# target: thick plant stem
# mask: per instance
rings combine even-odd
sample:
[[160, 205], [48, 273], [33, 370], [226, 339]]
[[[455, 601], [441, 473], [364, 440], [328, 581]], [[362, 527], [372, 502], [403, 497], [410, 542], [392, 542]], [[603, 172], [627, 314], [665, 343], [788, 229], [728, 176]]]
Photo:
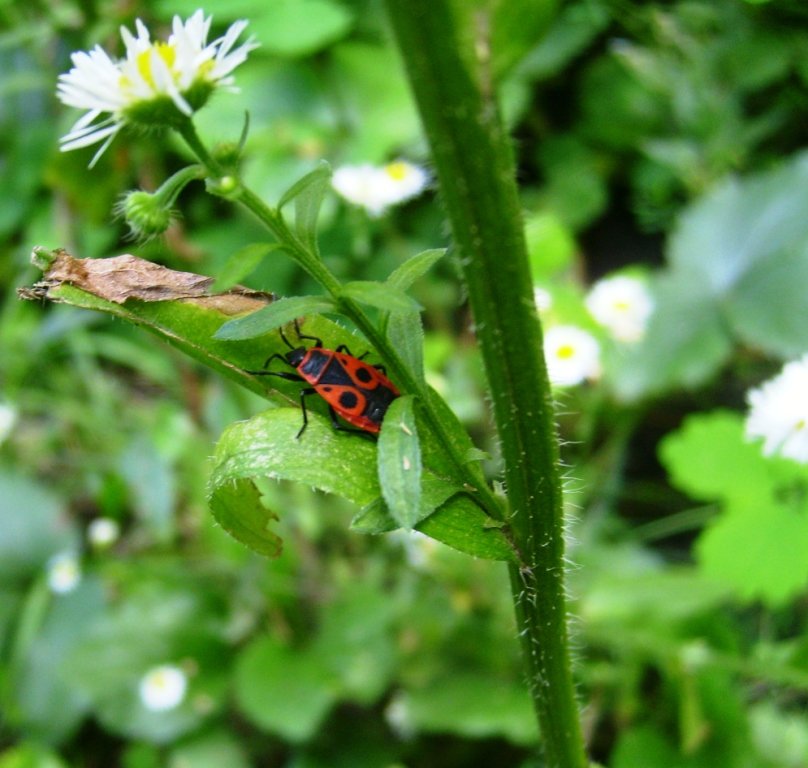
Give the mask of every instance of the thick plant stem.
[[454, 13], [470, 15], [472, 6], [447, 0], [385, 0], [429, 140], [441, 190], [460, 258], [489, 382], [505, 467], [511, 538], [520, 555], [521, 565], [511, 567], [511, 584], [527, 670], [548, 765], [563, 768], [581, 768], [587, 765], [571, 678], [564, 589], [562, 491], [551, 395], [542, 353], [541, 331], [535, 310], [510, 147], [489, 92], [490, 76], [475, 58], [475, 50], [486, 51], [485, 45], [474, 46], [473, 19], [456, 17]]

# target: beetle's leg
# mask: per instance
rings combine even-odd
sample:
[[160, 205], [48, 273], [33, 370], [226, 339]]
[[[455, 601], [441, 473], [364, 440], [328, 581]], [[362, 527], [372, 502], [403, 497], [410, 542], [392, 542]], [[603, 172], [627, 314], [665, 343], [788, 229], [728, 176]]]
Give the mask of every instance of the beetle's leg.
[[363, 360], [369, 354], [369, 350], [364, 352], [362, 355], [356, 356], [352, 353], [346, 344], [341, 344], [334, 350], [341, 353], [345, 353], [352, 357], [356, 357], [356, 359]]
[[305, 399], [307, 396], [316, 393], [316, 389], [312, 387], [301, 389], [300, 394], [300, 402], [303, 419], [303, 424], [296, 436], [296, 439], [299, 439], [308, 425], [308, 420], [307, 409]]
[[297, 319], [295, 319], [294, 323], [296, 331], [298, 338], [302, 340], [307, 339], [315, 342], [314, 346], [319, 348], [323, 346], [322, 340], [317, 337], [310, 335], [302, 334], [300, 330], [299, 324]]
[[274, 359], [280, 359], [285, 365], [290, 366], [290, 364], [283, 355], [276, 353], [267, 358], [263, 366], [263, 369], [258, 371], [252, 370], [245, 371], [249, 374], [259, 376], [274, 376], [285, 379], [295, 381], [299, 381], [303, 380], [301, 376], [288, 372], [278, 372], [266, 370]]

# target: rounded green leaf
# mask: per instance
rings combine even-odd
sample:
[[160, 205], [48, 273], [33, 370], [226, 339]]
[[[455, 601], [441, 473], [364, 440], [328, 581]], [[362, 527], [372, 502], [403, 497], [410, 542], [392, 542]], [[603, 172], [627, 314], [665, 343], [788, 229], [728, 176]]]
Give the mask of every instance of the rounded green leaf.
[[235, 685], [236, 698], [240, 708], [249, 719], [259, 727], [277, 734], [291, 741], [303, 741], [314, 735], [335, 698], [335, 686], [328, 684], [328, 675], [317, 654], [290, 647], [272, 637], [261, 637], [246, 648], [241, 654], [236, 664]]
[[214, 516], [221, 526], [242, 543], [261, 554], [275, 556], [281, 552], [281, 540], [269, 528], [277, 516], [262, 506], [253, 479], [262, 477], [299, 482], [329, 493], [339, 495], [360, 506], [364, 506], [380, 495], [376, 471], [375, 446], [361, 437], [335, 431], [326, 417], [309, 411], [308, 426], [298, 440], [297, 435], [302, 425], [302, 412], [298, 409], [280, 408], [267, 411], [248, 420], [231, 425], [220, 438], [214, 458], [214, 468], [209, 484], [209, 502]]

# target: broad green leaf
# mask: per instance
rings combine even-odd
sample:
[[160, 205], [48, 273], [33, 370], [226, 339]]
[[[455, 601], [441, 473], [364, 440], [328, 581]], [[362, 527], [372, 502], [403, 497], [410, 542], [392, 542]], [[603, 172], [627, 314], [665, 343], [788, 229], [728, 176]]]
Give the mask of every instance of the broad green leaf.
[[[43, 743], [58, 743], [67, 739], [74, 733], [88, 712], [90, 702], [83, 691], [62, 673], [72, 652], [83, 645], [89, 623], [102, 612], [105, 600], [104, 591], [99, 581], [85, 576], [72, 592], [54, 597], [36, 635], [24, 649], [20, 649], [19, 667], [14, 668], [12, 677], [13, 703], [7, 714], [14, 716], [13, 725], [31, 738]], [[33, 589], [45, 588], [40, 584]]]
[[417, 280], [424, 275], [442, 258], [446, 255], [447, 249], [429, 249], [413, 256], [398, 267], [390, 274], [386, 282], [392, 287], [401, 291], [405, 291]]
[[360, 506], [364, 506], [379, 496], [374, 444], [355, 435], [341, 434], [334, 430], [326, 417], [310, 411], [308, 425], [303, 435], [296, 439], [303, 421], [300, 409], [279, 408], [262, 413], [249, 420], [233, 424], [223, 434], [216, 448], [213, 471], [209, 483], [209, 502], [215, 518], [224, 529], [248, 547], [264, 555], [275, 556], [281, 552], [281, 539], [268, 529], [277, 516], [261, 507], [253, 479], [259, 477], [299, 482], [329, 493], [335, 493]]
[[808, 519], [805, 504], [796, 507], [772, 500], [766, 505], [737, 500], [728, 505], [721, 516], [701, 535], [695, 547], [698, 560], [704, 574], [720, 583], [731, 585], [742, 600], [761, 600], [773, 607], [782, 607], [790, 600], [803, 592], [808, 584]]
[[336, 697], [336, 687], [328, 683], [331, 678], [316, 652], [292, 647], [272, 636], [262, 636], [242, 650], [236, 663], [235, 682], [235, 696], [240, 709], [252, 723], [262, 729], [276, 734], [292, 742], [304, 741], [314, 736]]
[[422, 309], [417, 302], [402, 291], [387, 284], [374, 281], [354, 281], [344, 285], [341, 290], [341, 295], [345, 298], [352, 299], [360, 303], [391, 312], [399, 312], [418, 311]]
[[671, 265], [701, 277], [713, 295], [730, 298], [734, 287], [755, 264], [766, 260], [780, 251], [804, 242], [808, 236], [808, 218], [804, 215], [808, 207], [808, 152], [793, 157], [777, 169], [741, 180], [728, 181], [688, 208], [682, 216], [672, 237], [669, 250]]
[[460, 551], [479, 558], [508, 561], [515, 561], [514, 551], [501, 530], [482, 510], [474, 501], [465, 494], [459, 494], [448, 501], [433, 514], [416, 526], [417, 530]]
[[211, 731], [208, 727], [200, 735], [186, 739], [172, 749], [165, 768], [224, 768], [250, 768], [251, 763], [246, 753], [246, 749], [236, 735], [225, 729]]
[[[463, 490], [459, 487], [437, 476], [428, 470], [423, 470], [421, 477], [421, 487], [419, 493], [419, 511], [417, 517], [419, 522], [425, 519], [452, 497]], [[365, 533], [378, 534], [395, 530], [401, 526], [393, 517], [387, 507], [383, 498], [379, 497], [371, 502], [356, 515], [351, 524], [352, 529]]]
[[281, 298], [251, 314], [226, 322], [214, 334], [215, 339], [236, 341], [252, 339], [270, 332], [302, 316], [336, 311], [337, 307], [333, 300], [325, 296], [298, 296]]
[[[253, 5], [250, 30], [261, 43], [262, 49], [269, 53], [292, 58], [311, 55], [345, 36], [353, 25], [354, 17], [348, 5], [332, 0], [275, 0], [271, 3]], [[265, 14], [258, 13], [263, 7]]]
[[389, 313], [387, 320], [386, 329], [387, 337], [393, 347], [404, 361], [409, 369], [419, 381], [424, 382], [424, 366], [423, 353], [424, 333], [421, 318], [421, 313], [417, 311]]
[[339, 681], [342, 692], [341, 698], [346, 698], [364, 705], [371, 705], [386, 693], [395, 672], [398, 659], [396, 636], [393, 625], [397, 604], [391, 597], [387, 585], [363, 579], [340, 592], [334, 599], [326, 604], [319, 619], [319, 631], [311, 649], [333, 678]]
[[2, 530], [0, 537], [0, 580], [5, 584], [24, 582], [41, 569], [50, 556], [58, 552], [70, 549], [77, 545], [78, 534], [69, 523], [63, 502], [50, 491], [24, 476], [0, 470], [0, 497], [3, 501]]
[[411, 688], [404, 695], [405, 707], [412, 722], [419, 730], [429, 732], [447, 732], [477, 739], [501, 736], [511, 742], [524, 745], [533, 744], [536, 739], [535, 718], [529, 696], [518, 674], [511, 679], [481, 672], [455, 672], [433, 680], [430, 685]]
[[723, 499], [768, 499], [772, 485], [773, 471], [779, 463], [762, 457], [760, 445], [746, 441], [744, 434], [743, 419], [740, 414], [727, 411], [717, 411], [707, 414], [695, 414], [686, 418], [679, 430], [666, 436], [660, 444], [659, 455], [675, 486], [694, 498], [704, 501]]
[[796, 357], [808, 350], [808, 291], [808, 237], [801, 245], [784, 249], [752, 267], [739, 281], [726, 308], [727, 316], [735, 331], [742, 340], [753, 347], [758, 347], [785, 358]]
[[381, 491], [391, 515], [402, 528], [410, 529], [419, 521], [422, 465], [421, 453], [413, 406], [415, 398], [411, 395], [406, 395], [395, 399], [386, 414], [378, 440], [378, 469]]

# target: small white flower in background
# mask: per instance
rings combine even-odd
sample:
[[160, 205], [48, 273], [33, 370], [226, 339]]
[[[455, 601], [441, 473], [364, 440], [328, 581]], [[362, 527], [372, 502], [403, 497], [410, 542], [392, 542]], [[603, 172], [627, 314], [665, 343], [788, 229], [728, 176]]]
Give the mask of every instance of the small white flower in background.
[[349, 202], [365, 208], [371, 216], [378, 217], [390, 206], [400, 204], [420, 194], [425, 188], [428, 181], [428, 176], [424, 168], [405, 161], [399, 160], [380, 167], [371, 164], [347, 165], [336, 169], [332, 177], [332, 187]]
[[167, 711], [178, 707], [184, 700], [188, 684], [187, 676], [180, 667], [173, 665], [163, 665], [151, 668], [141, 679], [139, 685], [139, 696], [144, 707], [150, 711], [159, 712]]
[[562, 386], [571, 386], [579, 384], [587, 379], [596, 378], [600, 373], [600, 348], [596, 339], [589, 333], [575, 326], [561, 325], [549, 328], [545, 333], [544, 352], [550, 380], [552, 384]]
[[596, 282], [585, 299], [586, 306], [593, 318], [608, 330], [616, 340], [629, 343], [638, 341], [644, 336], [648, 320], [653, 312], [654, 304], [653, 298], [646, 285], [642, 280], [627, 276], [616, 276]]
[[93, 520], [89, 525], [87, 529], [87, 537], [90, 543], [95, 547], [101, 549], [109, 546], [117, 541], [120, 535], [120, 526], [114, 519], [105, 517], [100, 517]]
[[56, 594], [65, 594], [74, 590], [78, 585], [81, 579], [81, 568], [77, 558], [72, 552], [62, 552], [53, 556], [47, 563], [47, 581], [49, 589]]
[[750, 407], [746, 422], [746, 435], [748, 439], [763, 438], [763, 452], [767, 457], [776, 454], [803, 463], [808, 463], [808, 354], [800, 359], [787, 363], [780, 374], [747, 393], [747, 400]]
[[551, 309], [553, 301], [552, 296], [549, 291], [541, 287], [534, 286], [534, 302], [539, 312], [543, 312]]
[[77, 149], [103, 141], [91, 164], [96, 162], [122, 127], [128, 123], [150, 126], [175, 124], [179, 117], [191, 115], [204, 104], [216, 88], [232, 88], [234, 81], [231, 73], [258, 44], [251, 39], [234, 49], [234, 45], [248, 23], [242, 20], [234, 22], [223, 36], [207, 44], [212, 19], [198, 9], [185, 23], [176, 15], [172, 24], [172, 32], [167, 41], [151, 41], [149, 31], [140, 19], [135, 20], [136, 36], [123, 26], [120, 31], [127, 52], [123, 60], [114, 60], [99, 45], [88, 52], [72, 53], [73, 69], [59, 77], [57, 95], [64, 104], [87, 111], [61, 140], [61, 151]]
[[10, 436], [17, 421], [18, 415], [17, 410], [9, 404], [0, 402], [0, 445]]

